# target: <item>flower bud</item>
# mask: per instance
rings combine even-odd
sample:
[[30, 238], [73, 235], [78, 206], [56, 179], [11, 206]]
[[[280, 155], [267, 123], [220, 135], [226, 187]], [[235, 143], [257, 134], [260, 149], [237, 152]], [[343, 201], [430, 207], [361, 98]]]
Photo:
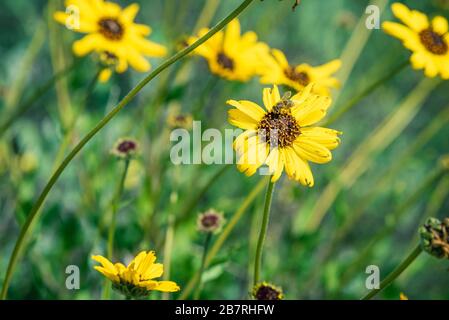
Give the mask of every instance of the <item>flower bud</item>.
[[252, 296], [255, 300], [282, 300], [284, 297], [282, 289], [271, 284], [266, 282], [262, 282], [253, 287]]
[[421, 238], [421, 245], [423, 250], [436, 257], [440, 259], [449, 259], [449, 218], [446, 218], [442, 221], [435, 218], [429, 218], [423, 226], [419, 229], [419, 233]]

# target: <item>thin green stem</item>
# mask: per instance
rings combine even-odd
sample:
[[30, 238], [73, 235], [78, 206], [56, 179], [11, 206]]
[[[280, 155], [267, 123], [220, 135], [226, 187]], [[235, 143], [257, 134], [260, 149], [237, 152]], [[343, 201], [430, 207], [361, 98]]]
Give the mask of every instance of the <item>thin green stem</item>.
[[[210, 265], [213, 260], [239, 222], [249, 207], [255, 200], [260, 193], [261, 193], [267, 182], [267, 179], [262, 179], [251, 191], [244, 200], [240, 206], [226, 225], [212, 246], [207, 255], [205, 265], [206, 269]], [[184, 288], [181, 295], [178, 299], [181, 300], [185, 299], [189, 296], [198, 280], [199, 276], [199, 272], [197, 272], [191, 279], [187, 285]]]
[[[127, 174], [128, 172], [129, 166], [131, 159], [127, 158], [125, 161], [123, 171], [115, 193], [114, 197], [112, 201], [111, 219], [108, 232], [107, 258], [111, 261], [113, 257], [114, 243], [115, 234], [116, 226], [117, 214], [123, 192]], [[110, 296], [111, 285], [109, 280], [106, 280], [104, 285], [103, 298], [105, 300], [109, 300]]]
[[79, 63], [81, 60], [77, 61], [68, 67], [58, 72], [51, 78], [40, 87], [35, 90], [31, 95], [31, 96], [18, 106], [14, 110], [8, 117], [7, 115], [5, 119], [0, 125], [0, 138], [5, 133], [14, 122], [31, 108], [35, 102], [39, 99], [51, 89], [57, 81], [58, 81], [71, 73]]
[[258, 284], [260, 279], [260, 271], [262, 262], [262, 258], [263, 248], [266, 236], [269, 220], [272, 198], [275, 184], [270, 180], [267, 187], [263, 214], [262, 221], [261, 229], [259, 234], [258, 241], [256, 249], [255, 261], [254, 272], [254, 277], [253, 282], [254, 286]]
[[398, 65], [396, 68], [391, 69], [391, 71], [384, 76], [368, 86], [364, 89], [358, 94], [357, 94], [344, 105], [338, 109], [335, 113], [330, 115], [329, 119], [327, 120], [323, 126], [327, 126], [337, 121], [343, 115], [350, 110], [366, 97], [373, 92], [382, 85], [386, 83], [401, 71], [410, 64], [408, 60]]
[[4, 280], [0, 299], [6, 299], [8, 288], [18, 259], [25, 244], [29, 229], [45, 200], [55, 184], [65, 169], [89, 141], [121, 111], [125, 106], [129, 104], [142, 89], [152, 80], [167, 68], [190, 53], [222, 29], [231, 21], [235, 18], [251, 4], [255, 0], [244, 0], [238, 7], [203, 36], [190, 46], [177, 53], [163, 63], [140, 82], [120, 101], [118, 105], [111, 110], [92, 130], [85, 135], [82, 139], [66, 157], [51, 177], [31, 210], [16, 242], [11, 256], [8, 265]]
[[208, 232], [206, 235], [203, 247], [203, 252], [201, 261], [201, 265], [199, 271], [199, 276], [196, 290], [194, 295], [194, 299], [197, 300], [201, 297], [200, 296], [201, 292], [203, 283], [202, 284], [203, 278], [203, 274], [205, 269], [205, 265], [207, 254], [212, 237], [212, 233]]
[[206, 193], [217, 180], [230, 168], [231, 168], [231, 165], [225, 165], [220, 169], [210, 178], [196, 195], [195, 197], [191, 199], [184, 208], [184, 209], [179, 215], [175, 222], [175, 227], [182, 223], [185, 219], [189, 217], [189, 213], [191, 213], [195, 208], [204, 196]]
[[369, 300], [375, 296], [381, 291], [388, 286], [406, 270], [416, 259], [422, 252], [422, 248], [419, 244], [400, 265], [381, 282], [379, 286], [379, 289], [375, 289], [371, 290], [368, 294], [361, 299], [362, 300]]

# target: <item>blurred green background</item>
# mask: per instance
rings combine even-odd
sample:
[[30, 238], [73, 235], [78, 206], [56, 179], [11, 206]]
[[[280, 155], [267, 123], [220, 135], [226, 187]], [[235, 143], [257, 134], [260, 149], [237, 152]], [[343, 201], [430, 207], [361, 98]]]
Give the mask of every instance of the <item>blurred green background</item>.
[[[201, 195], [202, 189], [222, 167], [218, 165], [173, 166], [169, 158], [170, 144], [165, 120], [169, 107], [180, 106], [187, 114], [200, 102], [204, 110], [195, 118], [202, 121], [203, 128], [228, 128], [226, 99], [245, 99], [261, 102], [262, 85], [255, 79], [248, 83], [236, 83], [220, 80], [210, 87], [212, 79], [204, 59], [189, 57], [153, 81], [88, 145], [65, 172], [48, 199], [11, 284], [9, 299], [100, 299], [103, 277], [92, 268], [91, 254], [105, 254], [109, 207], [123, 165], [108, 153], [116, 140], [123, 136], [134, 136], [141, 144], [142, 154], [133, 164], [118, 216], [115, 261], [128, 259], [141, 250], [156, 250], [159, 262], [166, 261], [165, 239], [169, 222], [183, 216], [174, 229], [169, 278], [184, 288], [200, 265], [203, 237], [196, 229], [196, 214], [212, 207], [224, 212], [228, 221], [261, 178], [258, 174], [248, 179], [232, 165]], [[433, 132], [430, 128], [449, 105], [449, 85], [444, 82], [429, 94], [419, 112], [394, 140], [367, 157], [360, 175], [352, 183], [338, 182], [343, 168], [354, 165], [351, 160], [358, 147], [370, 139], [381, 122], [389, 118], [423, 78], [423, 73], [407, 67], [330, 126], [344, 132], [341, 147], [333, 152], [334, 160], [326, 165], [312, 167], [316, 181], [314, 188], [308, 189], [284, 178], [277, 184], [264, 256], [263, 278], [282, 287], [287, 299], [358, 299], [365, 293], [366, 265], [379, 265], [383, 277], [392, 270], [417, 242], [416, 231], [426, 215], [445, 216], [449, 213], [449, 180], [442, 174], [426, 182], [440, 165], [439, 158], [449, 151], [449, 128], [446, 121]], [[354, 62], [354, 66], [334, 105], [335, 110], [409, 58], [409, 54], [398, 41], [380, 31], [356, 26], [370, 1], [356, 0], [304, 0], [294, 13], [290, 1], [265, 0], [256, 2], [240, 16], [243, 30], [255, 30], [262, 41], [285, 52], [291, 62], [319, 65], [339, 57], [345, 52], [349, 57], [360, 49], [360, 55], [344, 63], [343, 69]], [[3, 277], [21, 225], [52, 171], [65, 133], [61, 123], [83, 103], [87, 86], [94, 75], [95, 61], [87, 56], [66, 79], [60, 81], [0, 137], [0, 282]], [[0, 118], [5, 117], [37, 88], [74, 60], [70, 44], [80, 36], [67, 30], [49, 18], [54, 10], [63, 8], [63, 1], [3, 0], [0, 4]], [[262, 192], [249, 207], [206, 272], [202, 297], [208, 299], [247, 299], [251, 282], [252, 264], [263, 205]], [[153, 0], [137, 2], [142, 6], [136, 20], [154, 28], [150, 39], [165, 45], [173, 52], [185, 36], [192, 33], [206, 0]], [[445, 299], [449, 297], [448, 263], [423, 254], [413, 266], [379, 297], [398, 300], [403, 291], [411, 299]], [[68, 143], [69, 149], [113, 107], [144, 75], [128, 70], [124, 75], [116, 75], [107, 83], [95, 87]], [[448, 1], [403, 1], [409, 6], [433, 15], [449, 16]], [[319, 226], [309, 226], [327, 188], [340, 188]], [[76, 264], [81, 269], [81, 289], [72, 291], [65, 288], [65, 267]], [[212, 20], [212, 25], [233, 10], [241, 0], [222, 0]], [[361, 217], [344, 233], [342, 227], [359, 209]], [[381, 20], [394, 19], [388, 4]], [[185, 210], [199, 194], [201, 200], [190, 210]], [[398, 163], [398, 167], [388, 177], [387, 170]], [[163, 60], [151, 59], [154, 68]], [[354, 33], [360, 36], [347, 46]], [[363, 47], [363, 35], [370, 36]], [[425, 142], [411, 150], [417, 141]], [[122, 7], [132, 2], [121, 0]], [[376, 1], [381, 6], [389, 1]]]

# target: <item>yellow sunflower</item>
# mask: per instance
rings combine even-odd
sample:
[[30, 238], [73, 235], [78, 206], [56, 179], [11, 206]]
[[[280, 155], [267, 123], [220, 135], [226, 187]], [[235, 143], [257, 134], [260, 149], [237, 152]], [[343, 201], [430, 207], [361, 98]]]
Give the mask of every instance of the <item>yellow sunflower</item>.
[[297, 91], [303, 90], [309, 83], [314, 83], [313, 92], [317, 94], [329, 96], [331, 88], [339, 88], [340, 84], [338, 80], [332, 76], [341, 66], [341, 60], [337, 59], [320, 66], [314, 67], [307, 64], [291, 65], [282, 51], [273, 48], [272, 52], [272, 56], [267, 59], [264, 70], [261, 77], [261, 83], [270, 84], [285, 85]]
[[[74, 42], [73, 47], [74, 53], [79, 56], [84, 56], [92, 52], [96, 52], [101, 55], [105, 55], [119, 74], [126, 71], [129, 65], [139, 72], [147, 72], [151, 67], [150, 63], [146, 60], [144, 56], [156, 57], [163, 57], [166, 53], [166, 48], [163, 46], [150, 41], [144, 38], [151, 34], [151, 28], [146, 25], [133, 23], [139, 9], [139, 5], [134, 3], [123, 9], [118, 4], [101, 0], [66, 0], [65, 5], [69, 8], [77, 8], [78, 17], [74, 17], [65, 12], [56, 12], [54, 15], [55, 20], [65, 25], [74, 19], [78, 19], [72, 29], [78, 32], [88, 34], [83, 38]], [[107, 80], [111, 73], [107, 68], [99, 78], [103, 81]]]
[[331, 103], [331, 99], [325, 96], [321, 96], [311, 93], [313, 84], [310, 84], [302, 91], [291, 98], [287, 95], [282, 98], [276, 85], [271, 89], [266, 87], [263, 91], [263, 101], [266, 111], [254, 103], [246, 100], [240, 101], [231, 100], [226, 103], [236, 108], [229, 110], [229, 122], [242, 129], [246, 130], [235, 139], [234, 146], [238, 156], [238, 169], [249, 176], [254, 174], [258, 168], [265, 164], [268, 165], [273, 182], [279, 180], [284, 168], [289, 178], [297, 181], [306, 186], [312, 187], [315, 183], [308, 161], [321, 164], [329, 162], [332, 158], [331, 150], [335, 149], [340, 144], [339, 131], [320, 127], [309, 127], [324, 117]]
[[[264, 43], [258, 42], [256, 33], [251, 31], [247, 32], [242, 35], [239, 20], [234, 18], [227, 26], [225, 31], [221, 31], [216, 34], [205, 43], [196, 49], [193, 53], [207, 59], [211, 72], [224, 78], [229, 80], [248, 81], [252, 77], [260, 73], [262, 66], [261, 61], [265, 60], [264, 55], [268, 55], [269, 47]], [[193, 43], [200, 37], [207, 33], [210, 29], [204, 28], [199, 31], [198, 37], [191, 37], [186, 41], [189, 45]]]
[[153, 251], [146, 252], [142, 250], [126, 267], [121, 263], [112, 264], [109, 260], [102, 256], [97, 255], [92, 257], [92, 259], [102, 264], [93, 268], [112, 281], [113, 288], [129, 298], [139, 298], [148, 296], [152, 291], [175, 292], [180, 290], [179, 286], [174, 282], [170, 281], [157, 281], [153, 279], [163, 276], [163, 265], [159, 263], [155, 263], [156, 257]]
[[424, 69], [426, 77], [434, 77], [440, 74], [443, 79], [449, 79], [449, 43], [448, 22], [443, 16], [436, 16], [431, 20], [424, 14], [416, 10], [412, 10], [400, 3], [393, 3], [392, 10], [395, 16], [405, 24], [390, 22], [384, 22], [382, 26], [385, 32], [401, 40], [406, 48], [413, 52], [410, 59], [412, 65], [414, 69]]

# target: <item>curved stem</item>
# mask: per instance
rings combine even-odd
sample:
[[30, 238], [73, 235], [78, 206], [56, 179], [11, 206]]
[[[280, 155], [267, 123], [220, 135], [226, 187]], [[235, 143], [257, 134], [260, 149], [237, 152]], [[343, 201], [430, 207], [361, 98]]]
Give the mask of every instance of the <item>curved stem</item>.
[[404, 261], [391, 273], [380, 283], [379, 288], [380, 289], [374, 289], [370, 291], [367, 295], [362, 298], [362, 300], [369, 300], [375, 296], [381, 291], [389, 285], [407, 269], [415, 260], [421, 253], [422, 249], [420, 245], [418, 245]]
[[[112, 201], [111, 220], [108, 232], [108, 236], [107, 255], [108, 260], [112, 261], [113, 256], [114, 242], [116, 223], [117, 213], [124, 188], [126, 177], [128, 172], [129, 166], [131, 159], [127, 158], [125, 162], [122, 174], [114, 197]], [[110, 297], [110, 291], [111, 285], [110, 280], [106, 279], [104, 287], [103, 295], [103, 299], [108, 300]]]
[[253, 282], [254, 286], [259, 283], [263, 249], [264, 243], [266, 236], [268, 225], [272, 199], [275, 183], [270, 180], [267, 189], [266, 193], [264, 209], [262, 223], [257, 245], [256, 251], [254, 271], [254, 278]]
[[194, 295], [194, 299], [197, 300], [201, 297], [200, 296], [202, 288], [202, 279], [205, 267], [206, 258], [208, 250], [212, 236], [212, 232], [208, 232], [206, 236], [203, 248], [203, 252], [200, 269], [199, 272], [199, 277], [197, 285], [197, 288]]
[[167, 60], [152, 72], [140, 82], [120, 101], [118, 105], [114, 108], [90, 131], [84, 137], [66, 157], [61, 164], [53, 174], [43, 190], [34, 206], [32, 208], [16, 242], [14, 249], [8, 264], [8, 268], [5, 277], [1, 294], [0, 299], [5, 299], [11, 278], [16, 264], [23, 247], [24, 247], [30, 226], [34, 221], [40, 208], [55, 184], [65, 169], [86, 144], [127, 105], [131, 102], [138, 93], [153, 79], [170, 66], [190, 53], [213, 36], [215, 34], [226, 26], [229, 22], [235, 18], [255, 0], [244, 0], [241, 5], [194, 43], [190, 46], [185, 48]]
[[[223, 231], [219, 235], [209, 251], [206, 258], [205, 265], [206, 269], [208, 267], [219, 251], [244, 214], [248, 208], [262, 191], [266, 183], [267, 179], [262, 179], [252, 190], [246, 197], [243, 202], [229, 221], [224, 227]], [[188, 284], [184, 288], [181, 295], [178, 299], [179, 300], [185, 299], [189, 296], [198, 280], [199, 276], [199, 272], [197, 272], [190, 280]]]
[[333, 123], [350, 110], [366, 97], [374, 91], [379, 87], [387, 82], [391, 79], [401, 71], [407, 66], [409, 65], [409, 61], [407, 60], [391, 70], [388, 74], [374, 82], [350, 100], [349, 99], [348, 103], [338, 109], [334, 114], [330, 115], [329, 119], [325, 123], [323, 126], [327, 126]]

